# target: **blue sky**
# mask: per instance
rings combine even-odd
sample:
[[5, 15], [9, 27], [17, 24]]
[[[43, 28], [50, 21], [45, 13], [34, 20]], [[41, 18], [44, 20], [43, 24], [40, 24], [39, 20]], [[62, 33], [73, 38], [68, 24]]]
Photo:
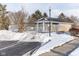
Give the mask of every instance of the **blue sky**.
[[25, 3], [27, 4], [23, 3], [25, 4], [21, 3], [4, 3], [7, 4], [7, 10], [9, 11], [13, 11], [14, 12], [22, 9], [21, 8], [21, 7], [25, 7], [23, 8], [30, 14], [34, 12], [34, 11], [38, 9], [43, 12], [46, 12], [48, 14], [49, 7], [51, 7], [52, 11], [52, 17], [57, 17], [62, 11], [65, 15], [69, 16], [73, 15], [79, 17], [79, 4], [77, 3]]

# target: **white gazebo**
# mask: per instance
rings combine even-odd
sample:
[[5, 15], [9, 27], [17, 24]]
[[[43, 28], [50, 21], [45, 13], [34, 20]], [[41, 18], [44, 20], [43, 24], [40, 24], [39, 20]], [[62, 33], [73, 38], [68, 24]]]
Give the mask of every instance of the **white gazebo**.
[[[36, 23], [36, 31], [39, 32], [49, 32], [49, 29], [52, 30], [54, 30], [52, 28], [53, 24], [52, 26], [53, 22], [48, 20], [47, 18], [43, 18], [39, 19]], [[51, 24], [51, 28], [48, 27], [50, 27]], [[50, 25], [49, 24], [50, 21]]]

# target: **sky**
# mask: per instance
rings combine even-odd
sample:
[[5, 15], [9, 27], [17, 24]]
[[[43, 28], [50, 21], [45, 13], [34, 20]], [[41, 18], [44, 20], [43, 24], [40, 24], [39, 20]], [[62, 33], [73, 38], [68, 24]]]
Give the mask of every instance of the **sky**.
[[9, 11], [13, 11], [14, 12], [22, 9], [20, 8], [23, 7], [26, 11], [27, 12], [29, 13], [27, 14], [32, 14], [33, 13], [38, 9], [42, 12], [46, 12], [48, 15], [49, 11], [49, 8], [51, 8], [51, 11], [52, 17], [56, 17], [62, 12], [67, 16], [71, 16], [72, 15], [78, 17], [79, 17], [79, 3], [5, 3], [7, 6], [7, 10]]

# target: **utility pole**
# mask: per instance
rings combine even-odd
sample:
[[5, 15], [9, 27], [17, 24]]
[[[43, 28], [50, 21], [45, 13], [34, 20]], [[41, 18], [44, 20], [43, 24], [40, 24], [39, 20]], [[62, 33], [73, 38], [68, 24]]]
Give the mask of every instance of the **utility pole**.
[[51, 18], [51, 8], [49, 8], [49, 36], [51, 36], [51, 20], [50, 22]]

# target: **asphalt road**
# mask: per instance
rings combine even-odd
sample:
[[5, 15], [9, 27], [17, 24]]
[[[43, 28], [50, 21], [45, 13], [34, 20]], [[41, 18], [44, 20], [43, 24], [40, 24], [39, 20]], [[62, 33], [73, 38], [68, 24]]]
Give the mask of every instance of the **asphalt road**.
[[[0, 51], [0, 56], [20, 56], [26, 53], [31, 50], [35, 49], [36, 47], [40, 47], [41, 45], [41, 43], [39, 42], [20, 42], [20, 43], [11, 47], [1, 50]], [[5, 43], [5, 45], [6, 45], [6, 44]]]

